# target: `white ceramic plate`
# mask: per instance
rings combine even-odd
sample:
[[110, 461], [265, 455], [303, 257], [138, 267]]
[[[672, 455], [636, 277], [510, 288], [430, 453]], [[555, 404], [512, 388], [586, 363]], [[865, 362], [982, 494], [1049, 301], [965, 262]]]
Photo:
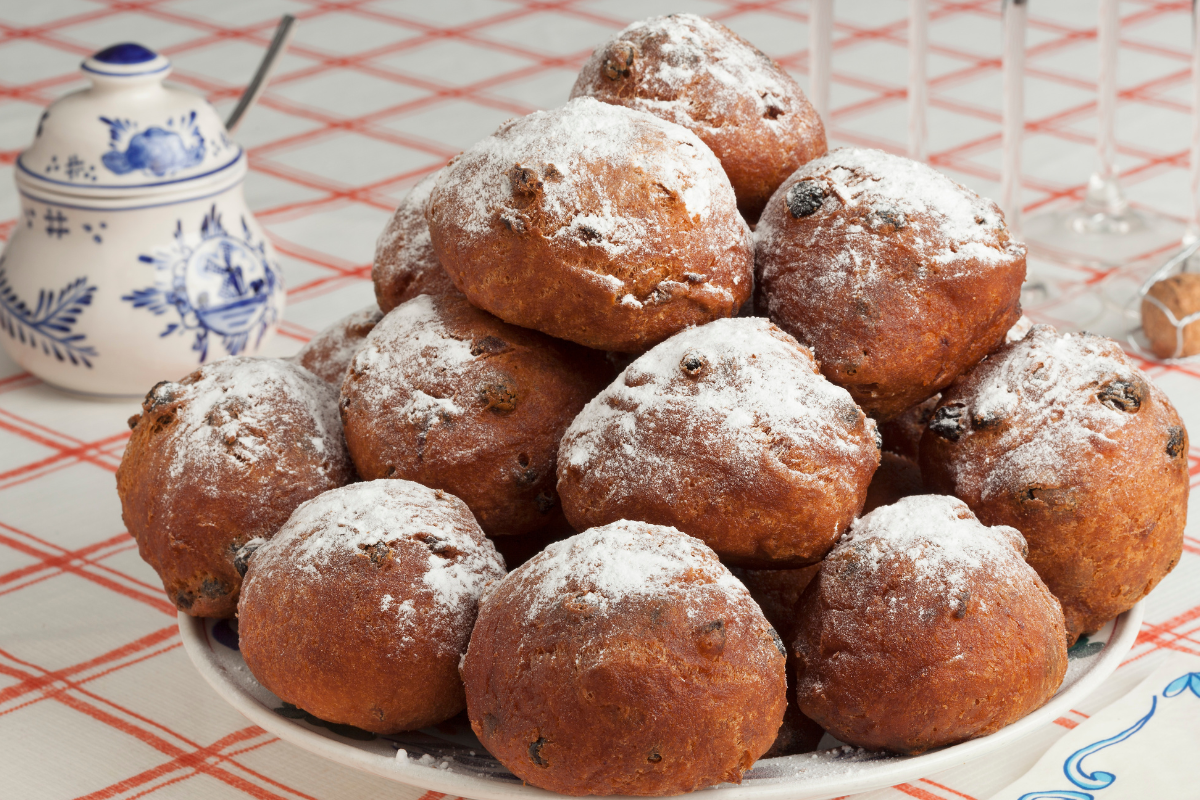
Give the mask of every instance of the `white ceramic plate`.
[[[434, 728], [383, 737], [346, 726], [328, 724], [284, 703], [257, 682], [238, 653], [236, 629], [230, 621], [192, 618], [180, 612], [178, 621], [184, 646], [199, 672], [227, 702], [256, 724], [284, 740], [339, 763], [419, 788], [480, 800], [547, 800], [556, 795], [521, 783], [483, 749], [462, 717]], [[1111, 675], [1134, 642], [1143, 618], [1143, 602], [1072, 648], [1067, 675], [1057, 694], [1044, 706], [1016, 723], [986, 737], [912, 757], [873, 754], [847, 747], [833, 747], [814, 753], [759, 760], [739, 785], [725, 784], [695, 793], [707, 800], [816, 800], [881, 788], [927, 776], [1003, 749], [1017, 739], [1063, 715]]]

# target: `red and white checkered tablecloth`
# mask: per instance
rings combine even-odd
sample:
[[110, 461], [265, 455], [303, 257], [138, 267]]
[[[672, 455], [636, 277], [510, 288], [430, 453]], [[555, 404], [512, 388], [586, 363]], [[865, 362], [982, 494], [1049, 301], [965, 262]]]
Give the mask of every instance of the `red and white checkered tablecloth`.
[[[250, 155], [248, 200], [279, 250], [289, 288], [288, 313], [270, 354], [290, 355], [318, 329], [373, 300], [369, 272], [375, 238], [407, 188], [510, 117], [564, 103], [579, 66], [597, 43], [637, 17], [687, 10], [719, 19], [777, 59], [807, 87], [808, 3], [774, 0], [0, 0], [0, 237], [7, 236], [19, 212], [12, 164], [31, 139], [43, 106], [81, 85], [80, 58], [116, 41], [139, 41], [170, 56], [175, 81], [206, 95], [223, 112], [230, 110], [284, 11], [299, 17], [296, 37], [272, 85], [236, 135]], [[202, 681], [181, 649], [173, 607], [122, 525], [114, 478], [136, 402], [86, 402], [51, 390], [0, 354], [0, 798], [410, 798], [441, 798], [322, 761], [248, 724]], [[1136, 202], [1184, 218], [1190, 211], [1187, 170], [1190, 100], [1190, 2], [1123, 1], [1117, 153], [1129, 195]], [[1030, 0], [1025, 209], [1079, 197], [1094, 161], [1097, 5], [1094, 0]], [[933, 164], [984, 195], [997, 196], [1000, 156], [1000, 0], [931, 0], [929, 145]], [[1200, 527], [1192, 523], [1179, 567], [1152, 593], [1139, 641], [1116, 675], [1077, 709], [999, 756], [861, 797], [986, 798], [1030, 767], [1049, 743], [1134, 685], [1170, 649], [1200, 654]], [[831, 141], [906, 151], [907, 4], [900, 0], [844, 0], [836, 5]], [[1146, 365], [1200, 439], [1200, 369]], [[1077, 320], [1099, 273], [1078, 271], [1076, 291], [1039, 315], [1063, 325]], [[1189, 451], [1193, 488], [1200, 484], [1200, 446]]]

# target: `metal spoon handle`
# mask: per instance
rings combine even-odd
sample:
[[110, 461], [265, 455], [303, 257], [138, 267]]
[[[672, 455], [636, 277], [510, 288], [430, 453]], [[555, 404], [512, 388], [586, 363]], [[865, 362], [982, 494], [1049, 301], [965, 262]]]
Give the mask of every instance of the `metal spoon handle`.
[[285, 51], [293, 33], [296, 20], [291, 14], [284, 14], [276, 29], [271, 43], [258, 67], [256, 72], [227, 121], [226, 130], [231, 133], [235, 131], [245, 113], [256, 102], [268, 83], [278, 57]]

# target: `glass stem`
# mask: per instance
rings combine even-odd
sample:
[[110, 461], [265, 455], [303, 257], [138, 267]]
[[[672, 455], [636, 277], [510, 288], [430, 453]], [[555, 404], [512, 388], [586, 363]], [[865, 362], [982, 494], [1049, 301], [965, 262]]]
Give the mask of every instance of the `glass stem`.
[[829, 116], [830, 104], [831, 64], [833, 20], [833, 0], [811, 0], [809, 20], [810, 48], [810, 98], [828, 133], [831, 123]]
[[1119, 29], [1119, 11], [1118, 0], [1101, 0], [1098, 30], [1099, 67], [1098, 82], [1098, 118], [1097, 147], [1098, 169], [1090, 178], [1085, 196], [1084, 207], [1087, 212], [1115, 217], [1122, 216], [1128, 207], [1118, 181], [1115, 160], [1115, 115], [1117, 95], [1117, 72]]
[[1193, 95], [1192, 124], [1190, 154], [1190, 183], [1193, 205], [1192, 220], [1185, 234], [1184, 244], [1189, 244], [1200, 238], [1200, 0], [1193, 0], [1192, 7], [1193, 48], [1191, 56], [1191, 72]]
[[1007, 225], [1013, 236], [1019, 238], [1021, 225], [1021, 153], [1024, 129], [1024, 83], [1027, 0], [1003, 0], [1003, 62], [1002, 151], [1000, 204], [1006, 216]]
[[927, 113], [928, 97], [927, 62], [929, 7], [928, 0], [909, 0], [908, 40], [909, 71], [908, 80], [908, 111], [909, 157], [915, 161], [927, 161]]

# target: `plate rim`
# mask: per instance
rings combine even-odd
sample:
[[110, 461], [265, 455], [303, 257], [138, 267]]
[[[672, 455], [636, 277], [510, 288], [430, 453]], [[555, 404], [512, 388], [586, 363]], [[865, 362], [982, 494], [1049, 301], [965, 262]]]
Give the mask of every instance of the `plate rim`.
[[[1090, 694], [1114, 672], [1134, 644], [1144, 618], [1145, 598], [1114, 619], [1114, 629], [1105, 648], [1089, 671], [1079, 678], [1071, 687], [1021, 719], [988, 736], [884, 765], [862, 776], [828, 775], [809, 779], [767, 778], [751, 784], [724, 784], [696, 791], [693, 796], [719, 792], [722, 800], [816, 800], [884, 788], [961, 765], [1032, 733]], [[417, 788], [480, 800], [509, 800], [561, 798], [567, 797], [523, 783], [508, 782], [426, 766], [410, 760], [385, 759], [330, 738], [275, 714], [224, 674], [225, 670], [204, 654], [209, 648], [206, 619], [179, 612], [178, 623], [183, 648], [201, 676], [227, 703], [253, 723], [289, 743], [329, 760]], [[799, 759], [807, 754], [779, 757]], [[613, 795], [609, 800], [623, 800]]]

